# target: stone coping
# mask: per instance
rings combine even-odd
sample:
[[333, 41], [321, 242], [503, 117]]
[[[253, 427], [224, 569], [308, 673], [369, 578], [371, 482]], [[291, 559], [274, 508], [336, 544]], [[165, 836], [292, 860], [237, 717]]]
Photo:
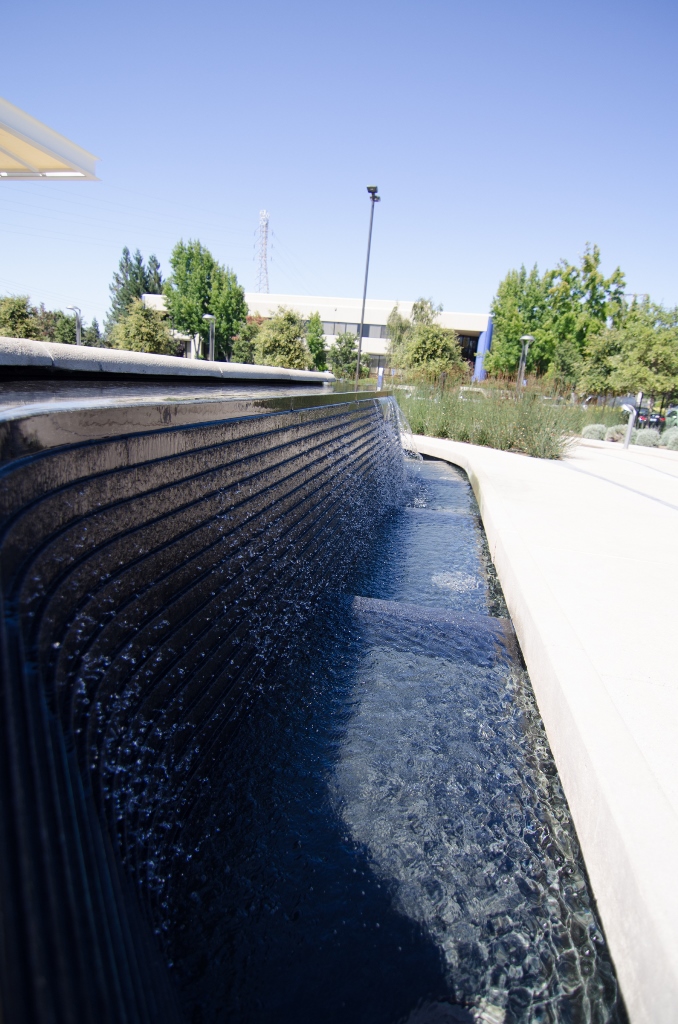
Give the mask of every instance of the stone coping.
[[156, 381], [146, 382], [73, 382], [9, 381], [0, 396], [0, 465], [59, 446], [88, 443], [97, 440], [172, 429], [197, 427], [211, 423], [223, 423], [283, 413], [299, 413], [303, 410], [329, 411], [331, 406], [344, 410], [377, 400], [385, 416], [391, 392], [364, 389], [358, 392], [337, 390], [331, 385], [322, 388], [254, 385], [205, 386], [204, 382], [194, 381], [188, 386]]
[[27, 371], [65, 375], [92, 374], [144, 377], [159, 377], [198, 378], [222, 381], [260, 381], [265, 383], [284, 382], [303, 384], [321, 384], [333, 382], [335, 378], [331, 372], [307, 371], [268, 366], [198, 360], [113, 349], [79, 346], [24, 339], [0, 337], [0, 368], [22, 368]]
[[678, 557], [678, 453], [634, 446], [627, 451], [611, 443], [581, 441], [564, 460], [549, 461], [441, 439], [415, 437], [419, 452], [454, 463], [466, 470], [477, 497], [492, 556], [498, 572], [573, 817], [632, 1024], [674, 1024], [678, 1005], [678, 885], [675, 878], [678, 843], [678, 692], [676, 644]]

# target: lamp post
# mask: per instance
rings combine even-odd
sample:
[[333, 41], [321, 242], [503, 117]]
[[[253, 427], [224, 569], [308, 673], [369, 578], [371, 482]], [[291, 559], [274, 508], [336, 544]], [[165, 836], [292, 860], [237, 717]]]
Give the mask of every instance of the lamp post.
[[209, 361], [214, 361], [215, 355], [215, 316], [210, 314], [205, 314], [202, 319], [209, 322], [209, 353], [208, 357]]
[[76, 345], [80, 346], [82, 344], [81, 335], [82, 322], [81, 317], [81, 309], [75, 305], [67, 307], [67, 309], [74, 311], [76, 322]]
[[623, 448], [628, 449], [631, 439], [633, 429], [635, 424], [637, 413], [637, 409], [633, 406], [629, 404], [623, 404], [621, 408], [624, 411], [628, 413], [629, 415]]
[[361, 319], [358, 339], [357, 362], [355, 381], [355, 387], [357, 392], [360, 373], [360, 365], [362, 346], [362, 339], [364, 324], [365, 308], [370, 256], [371, 243], [373, 220], [375, 203], [381, 201], [377, 193], [379, 188], [376, 186], [368, 186], [367, 190], [371, 201], [367, 253], [362, 302]]
[[535, 340], [533, 336], [529, 335], [525, 335], [520, 338], [522, 346], [517, 379], [517, 392], [520, 394], [526, 368], [526, 362], [530, 344]]

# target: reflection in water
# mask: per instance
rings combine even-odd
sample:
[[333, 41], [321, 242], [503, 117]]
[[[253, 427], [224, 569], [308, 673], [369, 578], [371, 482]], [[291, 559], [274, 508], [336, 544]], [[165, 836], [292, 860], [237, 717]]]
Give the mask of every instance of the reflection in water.
[[556, 771], [484, 547], [470, 488], [462, 474], [440, 463], [411, 465], [417, 484], [411, 503], [384, 526], [370, 563], [355, 572], [352, 595], [338, 595], [321, 609], [235, 736], [214, 791], [211, 815], [188, 863], [175, 879], [172, 957], [190, 1019], [258, 1024], [443, 1024], [449, 1022], [622, 1022], [625, 1017]]

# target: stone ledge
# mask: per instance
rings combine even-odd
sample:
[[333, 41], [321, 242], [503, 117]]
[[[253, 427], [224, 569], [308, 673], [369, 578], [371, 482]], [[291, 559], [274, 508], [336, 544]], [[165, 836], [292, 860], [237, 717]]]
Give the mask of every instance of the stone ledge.
[[332, 383], [336, 379], [331, 372], [306, 371], [270, 366], [206, 361], [128, 351], [61, 344], [25, 339], [0, 337], [0, 366], [69, 374], [110, 374], [129, 376], [194, 378], [243, 381], [284, 382], [304, 384]]
[[577, 831], [631, 1020], [636, 1024], [673, 1024], [678, 1004], [678, 888], [675, 882], [675, 860], [678, 847], [678, 700], [675, 684], [675, 623], [678, 606], [670, 585], [678, 573], [678, 555], [674, 541], [678, 503], [678, 461], [642, 447], [610, 458], [612, 445], [581, 444], [564, 460], [551, 462], [440, 439], [416, 437], [420, 452], [459, 465], [468, 473], [478, 501], [492, 555], [522, 649]]

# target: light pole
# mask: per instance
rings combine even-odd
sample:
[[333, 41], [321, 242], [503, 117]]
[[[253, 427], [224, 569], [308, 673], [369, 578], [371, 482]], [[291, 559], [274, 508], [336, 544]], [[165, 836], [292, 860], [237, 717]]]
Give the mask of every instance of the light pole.
[[379, 188], [376, 186], [368, 186], [367, 189], [371, 201], [366, 266], [365, 273], [360, 326], [358, 341], [356, 374], [355, 381], [355, 387], [357, 392], [360, 373], [360, 366], [366, 297], [368, 278], [370, 254], [374, 209], [375, 203], [381, 201], [377, 193]]
[[78, 307], [73, 305], [66, 308], [71, 310], [75, 312], [76, 326], [76, 345], [80, 346], [82, 344], [81, 337], [82, 320], [81, 319], [81, 309]]
[[209, 322], [209, 353], [208, 357], [209, 361], [214, 361], [215, 355], [215, 316], [210, 314], [205, 314], [202, 319]]
[[533, 336], [529, 335], [525, 335], [520, 338], [522, 346], [517, 379], [517, 392], [520, 394], [526, 368], [526, 362], [530, 344], [535, 340]]
[[623, 404], [621, 408], [624, 411], [628, 413], [629, 415], [623, 448], [628, 449], [631, 439], [633, 429], [636, 421], [637, 411], [635, 407], [628, 404]]

